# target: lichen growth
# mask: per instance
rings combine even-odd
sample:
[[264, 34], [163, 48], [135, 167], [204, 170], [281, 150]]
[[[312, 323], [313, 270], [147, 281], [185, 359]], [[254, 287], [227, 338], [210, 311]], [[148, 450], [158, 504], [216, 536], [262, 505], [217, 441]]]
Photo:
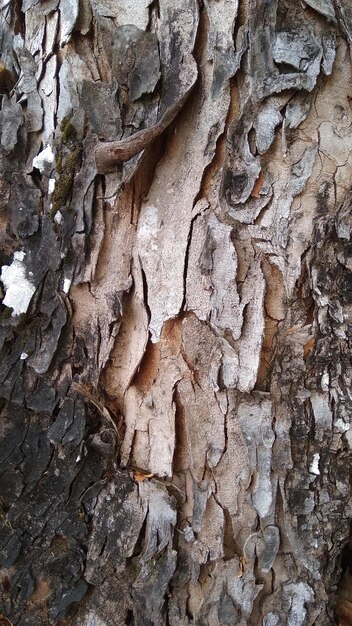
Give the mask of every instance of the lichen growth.
[[65, 117], [60, 124], [61, 138], [61, 145], [57, 152], [55, 161], [57, 177], [54, 190], [51, 196], [51, 218], [53, 219], [58, 209], [64, 207], [71, 194], [74, 180], [75, 173], [79, 169], [81, 162], [82, 147], [80, 142], [77, 141], [77, 132], [69, 118]]
[[55, 165], [57, 174], [61, 174], [62, 172], [62, 155], [60, 151], [56, 156], [55, 159]]
[[51, 196], [52, 208], [55, 212], [63, 206], [64, 206], [71, 192], [76, 168], [78, 168], [80, 164], [81, 150], [81, 146], [75, 146], [70, 152], [64, 160], [60, 162], [60, 171], [58, 171], [59, 177], [55, 184], [55, 188]]
[[69, 144], [76, 143], [77, 139], [77, 132], [69, 117], [65, 116], [62, 120], [60, 125], [61, 137], [62, 143], [65, 145]]

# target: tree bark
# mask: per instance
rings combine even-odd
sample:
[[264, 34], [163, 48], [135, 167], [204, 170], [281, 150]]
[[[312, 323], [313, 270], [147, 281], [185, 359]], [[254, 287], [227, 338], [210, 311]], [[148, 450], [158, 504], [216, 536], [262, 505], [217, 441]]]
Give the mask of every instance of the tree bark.
[[[349, 0], [159, 0], [2, 0], [0, 7], [1, 170], [0, 225], [1, 256], [0, 355], [0, 612], [3, 625], [145, 626], [228, 625], [298, 626], [352, 623], [352, 585], [348, 567], [352, 508], [350, 470], [352, 440], [351, 351], [352, 305], [351, 219], [352, 139], [352, 8]], [[344, 569], [338, 603], [335, 594]]]

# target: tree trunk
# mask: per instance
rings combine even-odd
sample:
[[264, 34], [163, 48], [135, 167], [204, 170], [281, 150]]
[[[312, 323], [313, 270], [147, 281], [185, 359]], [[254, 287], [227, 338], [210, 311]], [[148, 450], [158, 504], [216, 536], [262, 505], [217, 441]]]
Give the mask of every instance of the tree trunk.
[[[352, 6], [349, 0], [41, 0], [1, 0], [1, 193], [0, 468], [0, 603], [3, 625], [148, 626], [225, 625], [284, 626], [352, 624], [349, 539], [352, 510], [350, 469], [352, 441], [351, 346], [352, 303], [351, 192], [352, 166]], [[343, 568], [345, 572], [337, 606], [336, 592]]]

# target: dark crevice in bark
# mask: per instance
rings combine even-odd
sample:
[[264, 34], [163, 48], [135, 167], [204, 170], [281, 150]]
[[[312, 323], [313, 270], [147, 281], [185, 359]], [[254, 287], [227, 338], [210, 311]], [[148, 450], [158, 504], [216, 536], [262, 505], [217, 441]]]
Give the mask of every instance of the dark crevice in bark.
[[193, 227], [198, 215], [196, 215], [192, 220], [190, 224], [189, 235], [188, 233], [187, 243], [184, 260], [183, 281], [183, 298], [180, 309], [180, 312], [184, 312], [185, 310], [187, 294], [187, 278], [188, 268], [190, 249], [192, 238]]
[[[17, 31], [17, 70], [21, 82], [2, 94], [0, 207], [2, 264], [14, 270], [15, 250], [25, 252], [20, 276], [7, 284], [3, 267], [1, 300], [11, 301], [11, 285], [32, 280], [36, 292], [22, 318], [14, 319], [10, 307], [1, 304], [0, 415], [1, 476], [0, 549], [3, 560], [1, 602], [6, 619], [18, 626], [121, 624], [260, 624], [330, 625], [342, 550], [346, 561], [350, 512], [350, 291], [350, 150], [349, 63], [345, 41], [350, 38], [348, 2], [334, 2], [342, 34], [336, 48], [330, 2], [306, 2], [304, 6], [260, 1], [240, 3], [239, 12], [227, 2], [152, 4], [129, 11], [130, 3], [79, 3], [80, 19], [60, 5], [60, 28], [69, 34], [61, 49], [55, 29], [56, 9], [43, 16], [47, 4], [26, 2], [9, 5], [4, 51]], [[165, 318], [159, 343], [147, 345], [143, 358], [127, 378], [138, 401], [127, 407], [118, 445], [130, 436], [130, 461], [142, 467], [123, 472], [117, 468], [114, 397], [106, 407], [104, 372], [121, 316], [130, 316], [125, 353], [121, 347], [115, 368], [123, 367], [131, 345], [143, 353], [147, 333], [144, 315], [134, 324], [134, 308], [117, 306], [131, 286], [132, 253], [141, 258], [144, 304], [150, 321], [172, 294], [173, 284], [153, 298], [153, 282], [171, 266], [180, 284], [173, 329]], [[201, 75], [189, 98], [142, 157], [121, 165], [113, 187], [117, 190], [113, 221], [96, 195], [113, 188], [112, 179], [95, 177], [91, 126], [99, 119], [95, 134], [105, 140], [150, 127], [166, 92], [169, 115], [182, 91], [181, 69], [187, 70], [196, 36], [195, 55]], [[87, 151], [72, 173], [56, 224], [49, 220], [48, 167], [38, 170], [36, 189], [26, 172], [31, 159], [48, 143], [52, 121], [59, 141], [57, 121], [71, 110]], [[201, 183], [190, 192], [189, 207], [206, 198], [199, 223], [187, 216], [184, 245], [176, 246], [183, 223], [173, 221], [165, 207], [180, 180], [191, 187], [188, 166]], [[199, 269], [202, 241], [200, 221], [208, 240], [213, 219], [211, 269], [206, 277]], [[227, 247], [230, 225], [237, 256], [237, 281], [228, 282]], [[146, 208], [164, 221], [149, 251]], [[265, 303], [259, 292], [265, 264], [254, 266], [257, 257], [276, 262], [280, 279], [267, 267]], [[133, 102], [129, 96], [132, 75], [146, 84], [146, 93]], [[219, 106], [219, 116], [207, 125], [207, 88], [217, 93], [208, 119]], [[199, 313], [185, 314], [188, 278]], [[189, 132], [189, 145], [178, 140], [190, 120], [207, 134]], [[146, 226], [146, 261], [134, 232]], [[259, 352], [265, 364], [255, 383], [250, 377]], [[173, 483], [161, 479], [168, 458], [174, 468]], [[262, 346], [252, 343], [264, 318], [266, 326]], [[234, 79], [234, 54], [245, 52]], [[62, 205], [75, 203], [76, 224]], [[90, 101], [84, 103], [82, 80], [89, 85]], [[187, 151], [184, 164], [175, 153], [178, 146]], [[221, 99], [230, 85], [230, 110]], [[144, 467], [153, 456], [155, 478]], [[319, 135], [319, 154], [309, 153]], [[280, 297], [289, 292], [282, 317]], [[231, 322], [222, 314], [229, 302]], [[155, 259], [157, 271], [149, 271], [149, 260]], [[214, 133], [226, 126], [213, 147]], [[51, 80], [58, 97], [50, 100]], [[17, 177], [22, 170], [24, 180], [21, 192]], [[199, 7], [201, 24], [192, 21]], [[191, 498], [205, 487], [196, 504]], [[124, 408], [125, 386], [118, 407]], [[196, 535], [187, 521], [195, 519]], [[286, 127], [286, 145], [279, 136]], [[315, 109], [306, 105], [314, 97]], [[245, 371], [241, 385], [235, 381]]]
[[148, 284], [147, 282], [145, 273], [143, 269], [141, 259], [140, 261], [141, 275], [142, 277], [143, 289], [144, 305], [146, 310], [148, 314], [148, 319], [150, 320], [151, 315], [150, 308], [148, 304]]

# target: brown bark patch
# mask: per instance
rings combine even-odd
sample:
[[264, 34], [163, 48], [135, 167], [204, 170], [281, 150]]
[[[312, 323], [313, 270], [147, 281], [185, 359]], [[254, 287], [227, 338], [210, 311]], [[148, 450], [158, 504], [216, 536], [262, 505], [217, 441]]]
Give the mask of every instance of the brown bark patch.
[[160, 362], [160, 350], [158, 344], [154, 344], [149, 341], [138, 371], [134, 378], [133, 384], [142, 392], [146, 393], [152, 386], [156, 379]]

